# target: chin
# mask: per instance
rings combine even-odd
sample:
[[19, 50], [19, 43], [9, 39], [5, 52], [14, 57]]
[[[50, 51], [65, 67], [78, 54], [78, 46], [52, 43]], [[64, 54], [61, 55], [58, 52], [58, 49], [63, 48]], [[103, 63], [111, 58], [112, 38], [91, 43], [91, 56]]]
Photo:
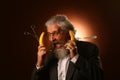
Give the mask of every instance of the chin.
[[55, 52], [55, 54], [58, 59], [62, 59], [66, 57], [68, 54], [67, 50], [63, 47], [59, 47], [61, 48], [56, 48], [54, 52]]

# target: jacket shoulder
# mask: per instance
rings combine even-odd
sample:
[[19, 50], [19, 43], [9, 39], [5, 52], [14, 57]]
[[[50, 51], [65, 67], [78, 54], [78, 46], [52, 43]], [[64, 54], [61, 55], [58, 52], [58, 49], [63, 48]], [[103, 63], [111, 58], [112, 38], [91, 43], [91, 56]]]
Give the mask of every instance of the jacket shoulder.
[[77, 49], [78, 47], [78, 52], [81, 56], [88, 57], [94, 56], [98, 56], [98, 52], [99, 52], [97, 45], [93, 43], [84, 41], [76, 41]]

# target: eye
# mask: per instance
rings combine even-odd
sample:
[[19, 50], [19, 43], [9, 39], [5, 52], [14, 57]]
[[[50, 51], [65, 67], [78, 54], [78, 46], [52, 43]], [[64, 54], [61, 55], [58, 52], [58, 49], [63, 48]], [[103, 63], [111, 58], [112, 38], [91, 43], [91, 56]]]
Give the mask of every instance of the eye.
[[53, 34], [54, 36], [55, 34], [55, 36], [59, 34], [58, 30], [57, 32], [56, 30]]
[[50, 32], [47, 33], [49, 37], [54, 36], [59, 36], [57, 35], [61, 32], [59, 30], [57, 31], [53, 31], [55, 32], [49, 33]]
[[47, 33], [48, 36], [52, 35], [50, 34], [52, 33]]

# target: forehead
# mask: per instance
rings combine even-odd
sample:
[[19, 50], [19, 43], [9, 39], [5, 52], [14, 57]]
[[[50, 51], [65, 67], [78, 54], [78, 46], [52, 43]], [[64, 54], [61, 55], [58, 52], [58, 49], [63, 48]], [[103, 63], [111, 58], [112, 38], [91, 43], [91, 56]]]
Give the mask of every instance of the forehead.
[[60, 28], [55, 24], [51, 24], [53, 25], [47, 26], [47, 32], [51, 33], [58, 30]]

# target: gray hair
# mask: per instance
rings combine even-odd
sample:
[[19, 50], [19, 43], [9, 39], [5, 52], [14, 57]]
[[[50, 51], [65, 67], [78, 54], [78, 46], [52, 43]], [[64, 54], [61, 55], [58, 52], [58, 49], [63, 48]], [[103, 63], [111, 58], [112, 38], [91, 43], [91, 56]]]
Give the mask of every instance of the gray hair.
[[56, 15], [52, 17], [45, 23], [46, 28], [47, 27], [51, 25], [56, 23], [58, 27], [59, 26], [62, 30], [66, 31], [71, 30], [75, 32], [74, 27], [70, 21], [67, 17], [68, 16], [62, 15]]

